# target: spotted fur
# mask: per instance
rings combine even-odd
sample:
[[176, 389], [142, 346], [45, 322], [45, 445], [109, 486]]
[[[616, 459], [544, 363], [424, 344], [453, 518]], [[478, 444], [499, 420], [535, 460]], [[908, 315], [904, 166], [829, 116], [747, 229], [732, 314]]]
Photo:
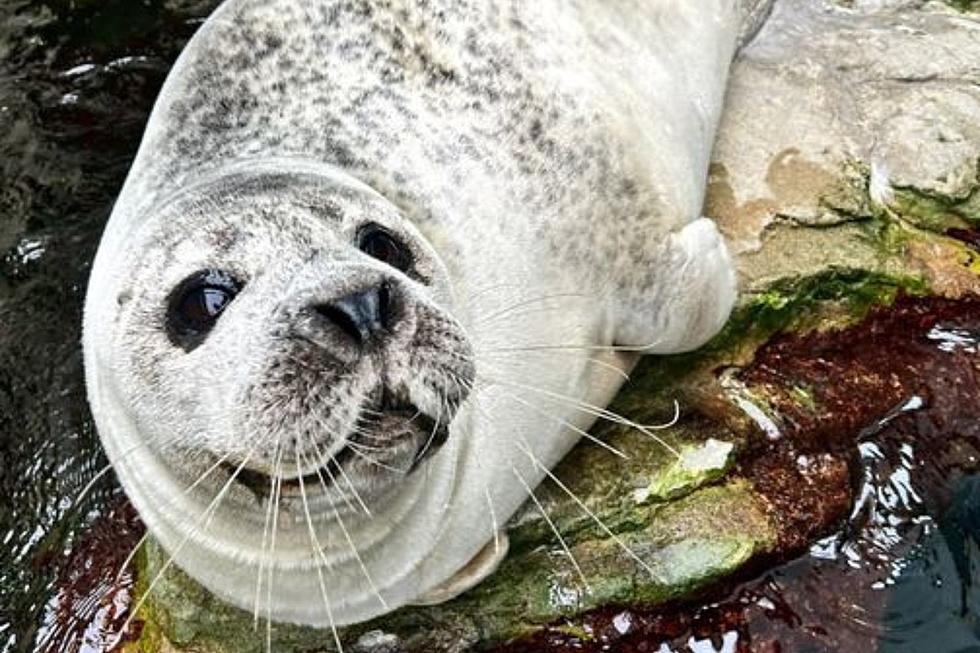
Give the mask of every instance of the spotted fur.
[[[513, 475], [533, 487], [594, 419], [569, 401], [605, 405], [621, 382], [614, 372], [636, 360], [610, 346], [651, 354], [696, 348], [719, 330], [734, 300], [734, 280], [724, 242], [699, 209], [730, 58], [769, 4], [762, 0], [498, 0], [227, 0], [191, 41], [164, 86], [137, 157], [100, 246], [86, 307], [85, 346], [90, 398], [103, 441], [125, 488], [153, 532], [182, 567], [226, 600], [280, 619], [324, 625], [357, 622], [422, 597], [450, 579], [488, 541], [487, 510], [503, 521], [526, 497]], [[166, 297], [181, 280], [203, 268], [222, 269], [244, 284], [202, 346], [186, 352], [166, 339]], [[369, 351], [319, 327], [309, 307], [382, 282], [391, 287], [399, 316], [381, 343]], [[355, 248], [359, 227], [381, 223], [409, 245], [417, 268], [402, 273], [371, 259]], [[241, 480], [269, 474], [295, 483], [324, 473], [348, 478], [283, 495], [276, 506], [277, 548], [268, 547], [268, 503], [275, 494]], [[393, 395], [436, 419], [431, 434], [397, 415], [374, 411]], [[320, 603], [317, 576], [325, 574], [333, 595]], [[251, 591], [269, 568], [274, 570], [265, 593]], [[441, 420], [450, 427], [448, 441], [433, 437]], [[215, 495], [223, 500], [215, 514], [202, 519]], [[284, 472], [281, 458], [297, 460]]]

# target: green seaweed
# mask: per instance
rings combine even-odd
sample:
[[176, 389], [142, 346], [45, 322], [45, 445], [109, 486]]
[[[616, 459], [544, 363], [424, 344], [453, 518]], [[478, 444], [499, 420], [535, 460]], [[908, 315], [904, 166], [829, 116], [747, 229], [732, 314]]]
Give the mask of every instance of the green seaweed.
[[[951, 197], [910, 187], [899, 187], [894, 189], [894, 209], [905, 219], [921, 228], [940, 233], [952, 228], [966, 228], [980, 225], [980, 184], [974, 184], [969, 193], [962, 197]], [[980, 7], [975, 1], [974, 6]]]
[[[680, 379], [698, 372], [707, 363], [716, 366], [737, 361], [741, 355], [780, 332], [843, 326], [863, 319], [873, 307], [890, 305], [900, 293], [915, 295], [927, 294], [929, 288], [922, 278], [911, 274], [890, 274], [850, 268], [832, 267], [818, 274], [806, 277], [781, 279], [774, 282], [763, 291], [748, 295], [729, 320], [722, 332], [701, 349], [691, 353], [641, 361], [634, 376], [638, 392], [649, 394], [659, 393], [666, 387], [677, 384]], [[827, 320], [829, 306], [834, 308], [834, 320]]]
[[980, 0], [945, 0], [945, 3], [962, 12], [971, 12], [980, 11]]

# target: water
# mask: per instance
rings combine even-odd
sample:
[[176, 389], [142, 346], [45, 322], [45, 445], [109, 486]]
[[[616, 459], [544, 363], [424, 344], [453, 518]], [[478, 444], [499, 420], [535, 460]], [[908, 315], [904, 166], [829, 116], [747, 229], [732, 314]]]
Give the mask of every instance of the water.
[[[132, 578], [121, 564], [143, 531], [109, 474], [79, 501], [78, 494], [105, 465], [85, 404], [79, 338], [85, 283], [101, 230], [137, 146], [152, 100], [182, 45], [216, 3], [212, 0], [6, 0], [0, 10], [0, 651], [103, 651], [128, 611]], [[911, 318], [907, 341], [872, 341], [883, 360], [866, 360], [869, 371], [887, 366], [889, 357], [923, 362], [917, 368], [930, 383], [904, 383], [897, 394], [863, 394], [843, 383], [838, 433], [847, 436], [828, 448], [854, 472], [839, 527], [789, 561], [763, 561], [732, 586], [716, 588], [700, 602], [645, 611], [610, 609], [586, 617], [582, 626], [593, 637], [580, 640], [556, 628], [533, 642], [513, 645], [511, 651], [766, 651], [877, 651], [888, 653], [980, 651], [980, 477], [976, 476], [978, 371], [976, 366], [980, 311], [974, 304], [963, 315], [923, 326]], [[771, 423], [771, 438], [758, 453], [805, 467], [820, 463], [820, 444], [794, 439], [786, 424]], [[787, 498], [814, 510], [831, 501], [816, 491]], [[824, 432], [801, 414], [790, 421], [812, 435]], [[803, 542], [805, 523], [790, 522], [797, 534]], [[760, 463], [755, 472], [761, 478], [769, 467]], [[867, 408], [854, 418], [852, 404]]]
[[[79, 332], [85, 284], [101, 230], [137, 147], [146, 117], [170, 64], [209, 7], [207, 3], [111, 1], [52, 1], [4, 0], [0, 12], [0, 464], [0, 651], [31, 651], [40, 637], [48, 650], [97, 650], [95, 640], [82, 644], [74, 632], [55, 629], [59, 592], [71, 594], [71, 583], [84, 583], [77, 570], [87, 555], [105, 563], [106, 553], [129, 542], [132, 536], [116, 527], [95, 538], [93, 525], [121, 500], [110, 476], [79, 503], [72, 499], [104, 465], [84, 399]], [[88, 601], [78, 601], [79, 618], [66, 614], [64, 621], [83, 632], [85, 619], [113, 590], [88, 586]]]

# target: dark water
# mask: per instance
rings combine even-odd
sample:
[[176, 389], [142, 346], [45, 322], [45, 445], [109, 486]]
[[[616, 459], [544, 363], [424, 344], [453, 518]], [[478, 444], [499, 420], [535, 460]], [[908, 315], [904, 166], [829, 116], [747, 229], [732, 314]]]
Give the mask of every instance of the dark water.
[[[129, 577], [114, 575], [141, 530], [109, 474], [79, 501], [78, 495], [105, 465], [85, 404], [78, 331], [86, 279], [101, 230], [136, 149], [148, 111], [174, 57], [216, 1], [170, 0], [2, 0], [0, 7], [0, 651], [99, 651], [129, 605]], [[856, 508], [840, 527], [800, 557], [717, 594], [705, 604], [667, 609], [644, 624], [627, 610], [595, 615], [593, 645], [554, 636], [512, 650], [706, 651], [861, 651], [946, 653], [980, 651], [980, 478], [966, 472], [973, 454], [961, 448], [939, 461], [929, 451], [890, 426], [921, 419], [920, 406], [901, 402], [880, 429], [868, 431], [852, 451]], [[934, 345], [977, 355], [977, 332], [935, 332]]]
[[[58, 597], [57, 581], [72, 550], [99, 515], [105, 515], [119, 497], [110, 475], [80, 502], [72, 499], [105, 464], [85, 405], [79, 330], [86, 279], [102, 228], [137, 147], [149, 109], [172, 60], [210, 7], [205, 3], [122, 0], [75, 0], [53, 1], [3, 0], [0, 4], [0, 651], [32, 651], [36, 640], [52, 642], [51, 624]], [[85, 614], [98, 612], [98, 603], [77, 608]], [[78, 642], [61, 648], [68, 650], [87, 650]], [[121, 543], [125, 534], [115, 529]]]

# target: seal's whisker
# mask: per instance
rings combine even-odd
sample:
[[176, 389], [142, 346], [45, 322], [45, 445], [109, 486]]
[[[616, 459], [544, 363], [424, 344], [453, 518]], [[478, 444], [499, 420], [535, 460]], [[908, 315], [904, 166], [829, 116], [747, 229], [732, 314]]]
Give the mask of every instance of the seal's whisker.
[[416, 459], [420, 460], [424, 458], [435, 439], [437, 432], [438, 432], [439, 420], [436, 420], [430, 433], [420, 452], [416, 453]]
[[[579, 352], [564, 349], [552, 350], [526, 350], [522, 351], [514, 350], [500, 350], [488, 349], [490, 350], [477, 351], [481, 358], [490, 358], [507, 355], [521, 356], [532, 353], [562, 354], [575, 355]], [[625, 381], [630, 381], [630, 375], [624, 370], [612, 363], [593, 357], [586, 356], [581, 359], [609, 370], [621, 377]]]
[[466, 296], [467, 303], [472, 304], [475, 300], [480, 298], [493, 291], [508, 288], [514, 288], [522, 290], [526, 287], [525, 284], [502, 282], [504, 283], [493, 284], [473, 291]]
[[[273, 493], [270, 499], [272, 503], [272, 524], [269, 555], [270, 560], [275, 557], [278, 529], [279, 505], [282, 487], [282, 461], [284, 452], [281, 444], [281, 440], [277, 440], [277, 454], [274, 465], [274, 472], [272, 476]], [[266, 608], [266, 636], [267, 650], [271, 653], [272, 627], [272, 597], [275, 578], [275, 565], [270, 563], [267, 567]]]
[[150, 536], [150, 532], [147, 530], [139, 539], [123, 561], [114, 577], [114, 582], [118, 584], [126, 570], [133, 561], [138, 552], [146, 542]]
[[421, 410], [417, 410], [415, 414], [408, 420], [410, 423], [415, 421], [416, 419], [422, 415], [422, 411]]
[[494, 544], [494, 550], [495, 554], [499, 555], [501, 550], [500, 531], [495, 509], [493, 502], [489, 485], [485, 485], [484, 488], [489, 512], [491, 527], [491, 533]]
[[551, 398], [589, 414], [608, 421], [628, 426], [646, 435], [677, 457], [681, 455], [679, 451], [659, 436], [655, 434], [653, 430], [669, 428], [676, 424], [679, 417], [679, 403], [675, 401], [675, 414], [671, 421], [663, 425], [645, 426], [638, 423], [608, 409], [602, 408], [588, 402], [566, 395], [541, 388], [515, 382], [510, 382], [493, 379], [492, 382], [503, 385], [538, 393]]
[[[364, 449], [374, 451], [387, 451], [390, 441], [378, 433], [366, 430], [362, 427], [355, 427], [350, 429], [352, 434], [358, 436], [356, 443]], [[345, 440], [345, 444], [353, 441], [353, 437]]]
[[527, 455], [533, 464], [539, 469], [567, 495], [571, 498], [588, 517], [594, 521], [605, 534], [609, 537], [630, 557], [635, 561], [656, 580], [662, 580], [661, 576], [646, 562], [639, 557], [626, 543], [607, 526], [597, 514], [593, 511], [563, 482], [535, 456], [526, 440], [521, 436], [523, 444], [519, 444], [517, 448]]
[[[476, 301], [490, 292], [506, 288], [518, 289], [520, 291], [526, 290], [526, 284], [518, 283], [499, 283], [483, 288], [468, 294], [465, 299], [465, 304], [471, 306], [477, 306]], [[505, 307], [501, 309], [496, 309], [494, 312], [508, 311], [514, 308], [520, 308], [518, 304], [525, 303], [530, 304], [540, 301], [545, 301], [552, 298], [573, 297], [589, 298], [595, 296], [582, 293], [554, 293], [520, 300], [517, 304]], [[483, 315], [479, 312], [475, 312], [475, 317], [479, 320], [489, 319], [490, 315]]]
[[[266, 550], [268, 543], [269, 531], [272, 518], [272, 511], [274, 507], [272, 499], [275, 489], [275, 479], [270, 476], [270, 488], [265, 515], [256, 584], [254, 600], [253, 621], [253, 630], [257, 631], [259, 622], [260, 601]], [[272, 457], [276, 460], [281, 455], [278, 443]]]
[[[371, 517], [372, 513], [359, 493], [343, 466], [337, 463], [335, 466], [353, 495], [355, 500], [367, 516]], [[321, 464], [321, 469], [327, 473], [334, 485], [337, 485], [337, 480], [330, 468], [330, 462], [335, 459], [326, 456], [315, 442], [313, 442], [317, 459]], [[349, 440], [346, 444], [355, 454], [359, 453], [350, 445], [352, 444]], [[343, 498], [350, 508], [351, 506], [345, 493], [341, 493]]]
[[152, 439], [141, 441], [127, 449], [114, 458], [114, 462], [109, 462], [100, 469], [72, 499], [72, 507], [77, 508], [84, 499], [94, 488], [113, 468], [117, 464], [125, 460], [136, 452], [152, 444], [158, 445], [162, 447], [172, 445], [179, 444], [182, 438], [178, 436], [158, 440]]
[[357, 435], [361, 441], [383, 441], [383, 438], [378, 434], [382, 430], [378, 427], [381, 423], [380, 419], [372, 418], [366, 418], [350, 427], [350, 435]]
[[[499, 556], [501, 549], [501, 532], [489, 484], [484, 484], [484, 495], [486, 499], [489, 511], [491, 534], [494, 544], [494, 553]], [[492, 422], [492, 417], [474, 396], [472, 405], [474, 409], [480, 412], [487, 420]]]
[[[476, 326], [484, 326], [496, 319], [504, 317], [512, 317], [517, 309], [532, 306], [536, 304], [554, 299], [571, 298], [592, 299], [593, 295], [582, 293], [555, 293], [522, 300], [513, 304], [485, 315], [476, 314], [476, 318], [471, 325]], [[567, 306], [555, 306], [537, 307], [526, 313], [531, 313], [554, 310], [567, 310]]]
[[[346, 484], [349, 488], [360, 507], [369, 518], [373, 517], [373, 514], [363, 499], [348, 475], [341, 465], [338, 465], [337, 467]], [[324, 466], [324, 469], [330, 477], [332, 482], [336, 485], [336, 479], [328, 466]]]
[[[92, 477], [75, 497], [72, 502], [72, 507], [77, 508], [90, 491], [94, 488], [101, 479], [107, 475], [109, 471], [113, 469], [113, 463], [108, 463], [103, 467]], [[147, 445], [147, 442], [140, 442], [122, 456], [117, 460], [121, 460], [134, 451]]]
[[[352, 481], [342, 465], [337, 464], [336, 467], [353, 495], [355, 500], [367, 516], [371, 518], [373, 514], [363, 499]], [[321, 467], [328, 475], [334, 485], [337, 485], [337, 480], [330, 468], [329, 462]]]
[[361, 419], [365, 419], [369, 416], [377, 418], [385, 416], [383, 412], [367, 407], [369, 397], [372, 391], [367, 389], [365, 389], [360, 395], [354, 403], [358, 408], [354, 419], [355, 423]]
[[[337, 481], [329, 469], [329, 465], [333, 457], [326, 459], [318, 443], [311, 437], [309, 438], [313, 448], [313, 455], [319, 466], [316, 470], [316, 473], [320, 479], [326, 493], [329, 489], [324, 482], [322, 476], [322, 471], [326, 470], [331, 479], [331, 483], [335, 485]], [[350, 510], [355, 510], [354, 505], [345, 492], [339, 492], [342, 499]], [[366, 506], [364, 506], [366, 513], [371, 514], [366, 511]], [[360, 500], [359, 495], [356, 499]]]
[[386, 416], [383, 412], [376, 415], [360, 414], [353, 422], [351, 428], [357, 427], [355, 428], [367, 429], [377, 425]]
[[601, 351], [612, 352], [633, 353], [642, 354], [659, 344], [658, 340], [653, 342], [645, 345], [598, 345], [568, 344], [536, 344], [523, 346], [509, 347], [496, 349], [493, 351], [517, 351], [556, 350], [589, 351]]
[[[113, 580], [118, 583], [127, 568], [132, 562], [139, 550], [145, 543], [150, 535], [148, 530], [140, 538], [132, 548], [120, 566]], [[194, 482], [182, 491], [182, 494], [186, 494], [192, 491], [222, 464], [227, 461], [231, 454], [227, 453], [219, 459], [199, 476]]]
[[400, 474], [405, 472], [406, 470], [399, 469], [378, 461], [363, 451], [354, 443], [348, 442], [347, 447], [357, 456], [369, 463], [380, 468], [390, 472]]
[[[389, 606], [381, 594], [366, 566], [355, 543], [336, 506], [332, 506], [335, 518], [348, 544], [358, 563], [365, 578], [384, 609], [389, 609]], [[328, 487], [319, 469], [317, 469], [317, 476], [325, 492], [327, 491]], [[300, 478], [301, 490], [303, 485], [302, 477]], [[297, 457], [303, 457], [301, 453], [297, 452]]]
[[587, 431], [572, 424], [566, 420], [541, 409], [528, 402], [521, 399], [512, 393], [504, 392], [506, 396], [530, 409], [535, 412], [549, 419], [554, 420], [595, 444], [617, 456], [628, 461], [631, 457], [612, 445], [598, 438]]
[[[612, 445], [598, 438], [587, 431], [576, 426], [561, 418], [539, 408], [521, 399], [512, 393], [502, 391], [505, 395], [531, 409], [543, 416], [557, 421], [597, 445], [624, 459], [631, 458], [626, 454]], [[475, 380], [473, 387], [476, 387], [475, 382], [482, 381], [486, 383], [485, 388], [494, 385], [500, 385], [489, 379], [480, 378]]]
[[323, 577], [322, 567], [329, 567], [318, 539], [313, 525], [300, 465], [300, 455], [297, 450], [296, 467], [302, 503], [311, 541], [314, 548], [314, 553], [318, 554], [323, 564], [316, 566], [321, 591], [328, 617], [332, 634], [338, 649], [338, 653], [343, 653], [344, 650], [334, 618], [329, 597]]
[[564, 538], [531, 487], [516, 468], [516, 466], [512, 466], [512, 471], [520, 483], [524, 488], [534, 503], [556, 537], [561, 547], [569, 559], [581, 582], [586, 593], [592, 594], [591, 587], [586, 578], [583, 571]]
[[[363, 436], [364, 439], [359, 439], [355, 442], [349, 440], [345, 442], [345, 446], [355, 446], [360, 450], [364, 452], [377, 453], [383, 453], [388, 450], [388, 446], [382, 445], [369, 444], [363, 440], [368, 439], [367, 434], [359, 433], [357, 434]], [[371, 439], [377, 440], [375, 437]]]
[[[449, 487], [456, 487], [458, 469], [458, 465], [454, 464], [449, 466], [450, 468], [450, 474]], [[460, 443], [460, 438], [450, 438], [450, 445], [452, 448], [452, 458], [457, 460]], [[440, 411], [440, 414], [436, 416], [435, 422], [437, 429], [443, 417]], [[448, 497], [443, 505], [443, 509], [448, 508], [449, 503]]]

